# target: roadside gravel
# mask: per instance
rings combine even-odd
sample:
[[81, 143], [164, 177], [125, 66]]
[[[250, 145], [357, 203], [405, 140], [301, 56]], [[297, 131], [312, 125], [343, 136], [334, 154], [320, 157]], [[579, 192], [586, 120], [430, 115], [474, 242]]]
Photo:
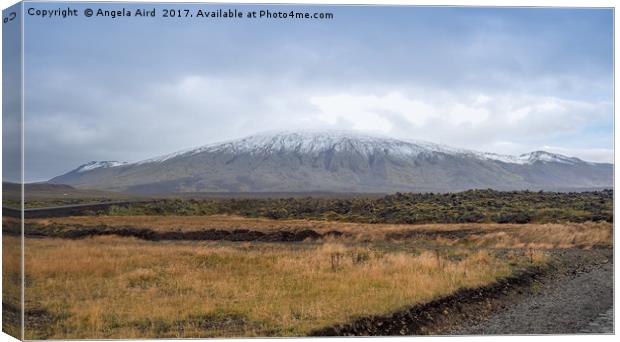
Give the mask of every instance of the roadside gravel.
[[520, 334], [566, 334], [589, 333], [613, 333], [613, 256], [611, 250], [584, 251], [576, 250], [556, 251], [554, 256], [558, 262], [557, 271], [536, 281], [528, 292], [524, 293], [511, 304], [476, 322], [469, 322], [456, 329], [443, 333], [453, 335]]

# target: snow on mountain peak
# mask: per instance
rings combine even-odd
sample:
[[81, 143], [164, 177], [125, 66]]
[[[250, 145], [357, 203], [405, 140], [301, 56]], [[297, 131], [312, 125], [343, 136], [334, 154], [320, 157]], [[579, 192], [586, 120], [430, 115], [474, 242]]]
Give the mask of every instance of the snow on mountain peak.
[[340, 151], [345, 150], [353, 150], [363, 154], [369, 154], [378, 149], [386, 149], [393, 153], [405, 155], [416, 155], [421, 152], [428, 151], [444, 151], [440, 145], [424, 142], [407, 141], [395, 139], [345, 131], [286, 131], [282, 132], [257, 134], [242, 139], [221, 144], [212, 145], [204, 148], [211, 151], [228, 149], [237, 152], [259, 152], [292, 151], [307, 153], [316, 153], [328, 150]]
[[274, 131], [255, 134], [244, 138], [215, 143], [192, 149], [188, 149], [138, 162], [136, 164], [158, 163], [182, 156], [189, 156], [205, 152], [251, 153], [251, 154], [266, 153], [292, 152], [310, 154], [316, 154], [327, 151], [351, 151], [368, 157], [379, 150], [396, 157], [405, 158], [415, 157], [421, 153], [441, 153], [451, 155], [473, 157], [482, 160], [490, 160], [515, 164], [532, 164], [538, 162], [555, 162], [567, 164], [584, 163], [579, 159], [542, 151], [537, 151], [516, 156], [453, 148], [448, 146], [423, 141], [399, 139], [356, 132], [335, 130], [302, 130], [298, 131]]
[[96, 169], [103, 168], [107, 168], [119, 166], [127, 164], [127, 162], [111, 161], [92, 161], [90, 162], [82, 165], [78, 167], [75, 171], [78, 172], [84, 172]]
[[553, 162], [565, 164], [570, 164], [587, 163], [580, 159], [573, 157], [569, 157], [544, 151], [533, 151], [535, 152], [526, 153], [516, 156], [482, 152], [478, 154], [480, 158], [494, 160], [506, 163], [521, 164], [532, 164], [538, 162]]
[[539, 162], [554, 162], [566, 164], [574, 164], [584, 162], [577, 158], [573, 157], [569, 157], [562, 155], [548, 152], [544, 151], [534, 151], [534, 152], [523, 154], [518, 157], [521, 159], [526, 160], [530, 163]]
[[407, 157], [414, 156], [424, 152], [454, 152], [449, 147], [428, 142], [396, 139], [388, 137], [383, 137], [348, 131], [326, 130], [321, 131], [303, 130], [301, 131], [282, 131], [261, 133], [238, 139], [206, 145], [198, 148], [184, 150], [170, 154], [142, 161], [136, 164], [160, 162], [181, 156], [186, 156], [204, 152], [260, 153], [280, 152], [284, 151], [315, 154], [328, 150], [339, 151], [346, 150], [355, 151], [363, 155], [369, 155], [378, 150], [388, 151], [396, 156]]

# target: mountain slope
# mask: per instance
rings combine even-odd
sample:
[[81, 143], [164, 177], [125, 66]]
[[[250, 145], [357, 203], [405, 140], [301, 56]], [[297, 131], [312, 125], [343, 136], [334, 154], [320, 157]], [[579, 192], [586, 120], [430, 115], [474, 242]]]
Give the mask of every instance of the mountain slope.
[[80, 188], [126, 191], [142, 193], [187, 192], [295, 192], [321, 191], [350, 192], [440, 191], [454, 191], [475, 188], [492, 188], [501, 190], [612, 187], [613, 164], [588, 163], [579, 159], [541, 151], [515, 156], [510, 156], [456, 149], [432, 143], [409, 141], [344, 132], [285, 132], [256, 135], [241, 139], [179, 152], [130, 164], [114, 162], [92, 162], [53, 179], [49, 183], [68, 184]]

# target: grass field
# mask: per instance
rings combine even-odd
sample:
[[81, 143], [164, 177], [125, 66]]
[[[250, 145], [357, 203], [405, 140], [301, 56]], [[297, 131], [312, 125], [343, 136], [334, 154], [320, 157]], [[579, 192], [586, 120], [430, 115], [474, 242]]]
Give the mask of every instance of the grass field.
[[485, 251], [459, 252], [449, 257], [428, 251], [408, 252], [392, 252], [366, 247], [357, 247], [334, 242], [298, 245], [206, 242], [147, 242], [131, 238], [97, 237], [77, 241], [71, 240], [43, 239], [27, 241], [26, 263], [27, 271], [27, 309], [44, 313], [27, 327], [28, 338], [201, 337], [214, 336], [300, 336], [318, 328], [345, 321], [357, 316], [385, 313], [451, 293], [459, 288], [480, 286], [510, 274], [512, 270], [508, 259], [500, 259]]
[[[2, 245], [2, 293], [3, 307], [2, 330], [8, 334], [15, 336], [21, 336], [21, 282], [22, 278], [21, 269], [21, 242], [19, 238], [3, 236]], [[4, 217], [3, 220], [3, 227], [9, 222], [13, 224], [18, 224], [16, 220]]]
[[[303, 336], [315, 330], [367, 316], [388, 314], [453, 293], [459, 289], [485, 286], [533, 265], [544, 265], [547, 259], [546, 249], [611, 247], [612, 225], [606, 222], [551, 224], [438, 224], [418, 225], [372, 224], [300, 220], [277, 220], [218, 215], [213, 216], [91, 216], [27, 220], [26, 233], [35, 227], [38, 233], [86, 229], [124, 229], [128, 227], [149, 229], [158, 232], [174, 231], [187, 232], [209, 229], [233, 230], [238, 229], [267, 232], [313, 230], [320, 234], [337, 231], [343, 235], [320, 237], [297, 242], [223, 241], [152, 241], [112, 235], [86, 237], [78, 239], [44, 237], [26, 238], [26, 339], [197, 337], [272, 336]], [[5, 234], [4, 241], [12, 246], [19, 239]], [[9, 262], [4, 265], [10, 274], [15, 264]]]

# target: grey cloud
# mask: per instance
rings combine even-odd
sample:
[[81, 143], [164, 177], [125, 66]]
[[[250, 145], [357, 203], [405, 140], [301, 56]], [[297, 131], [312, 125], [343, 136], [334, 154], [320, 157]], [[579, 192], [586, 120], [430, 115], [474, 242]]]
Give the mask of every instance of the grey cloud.
[[[152, 22], [137, 27], [125, 21], [116, 26], [84, 24], [78, 27], [34, 25], [28, 28], [26, 94], [27, 163], [30, 180], [50, 178], [91, 160], [139, 160], [189, 147], [243, 136], [264, 130], [306, 128], [352, 128], [361, 119], [336, 112], [324, 113], [311, 98], [343, 95], [383, 97], [393, 92], [427, 105], [433, 113], [423, 122], [411, 121], [411, 117], [429, 115], [382, 108], [370, 108], [393, 127], [387, 132], [396, 136], [428, 140], [470, 148], [518, 151], [545, 146], [570, 146], [573, 151], [610, 147], [612, 111], [611, 82], [611, 20], [598, 12], [568, 13], [529, 11], [504, 12], [491, 10], [430, 12], [426, 10], [374, 12], [370, 9], [344, 7], [336, 9], [339, 20], [327, 23], [241, 25], [206, 23], [182, 24]], [[531, 110], [523, 120], [508, 121], [508, 111], [539, 104], [548, 97], [567, 105], [564, 111]], [[452, 108], [464, 108], [460, 118], [484, 109], [489, 116], [474, 123], [448, 116]], [[594, 141], [590, 126], [602, 126], [606, 139]], [[480, 94], [494, 100], [477, 107], [471, 104]], [[91, 40], [80, 39], [86, 34]], [[334, 118], [326, 123], [325, 116]]]

